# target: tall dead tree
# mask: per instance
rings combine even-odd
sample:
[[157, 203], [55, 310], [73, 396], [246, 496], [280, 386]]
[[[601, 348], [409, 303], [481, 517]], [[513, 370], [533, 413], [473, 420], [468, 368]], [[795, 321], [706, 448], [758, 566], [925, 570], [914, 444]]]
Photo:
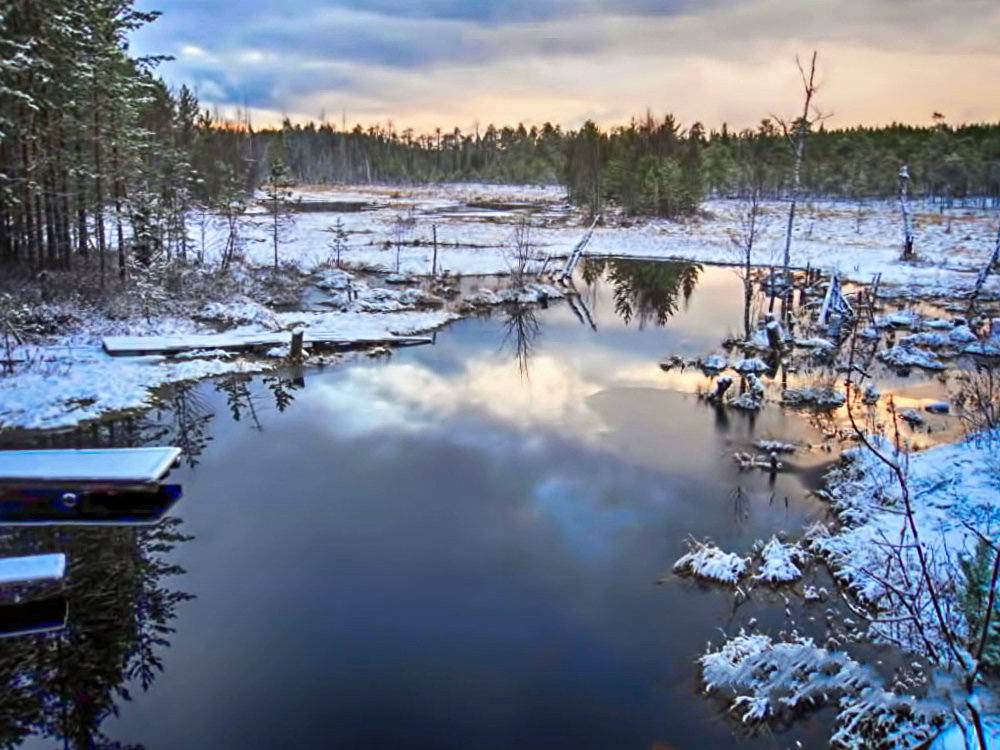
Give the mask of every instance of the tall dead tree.
[[898, 175], [899, 197], [903, 221], [904, 238], [903, 249], [903, 258], [912, 257], [914, 240], [912, 222], [912, 218], [908, 202], [908, 186], [910, 177], [907, 165], [904, 164], [900, 169]]
[[755, 242], [764, 229], [765, 217], [761, 203], [764, 192], [766, 166], [762, 150], [766, 143], [765, 139], [756, 137], [752, 131], [748, 130], [741, 134], [741, 141], [736, 150], [736, 179], [740, 196], [736, 219], [736, 225], [729, 233], [738, 274], [743, 282], [744, 294], [744, 335], [749, 341], [752, 331], [751, 310], [754, 292], [754, 283], [752, 273]]
[[805, 152], [806, 138], [813, 122], [809, 118], [812, 100], [817, 88], [815, 78], [817, 59], [817, 52], [813, 51], [808, 76], [797, 56], [796, 60], [804, 90], [804, 101], [802, 115], [793, 122], [790, 126], [780, 118], [774, 118], [779, 122], [790, 145], [794, 156], [794, 169], [784, 249], [783, 268], [785, 283], [787, 287], [784, 307], [784, 316], [787, 321], [791, 286], [790, 263], [790, 250], [795, 216], [801, 188], [802, 165]]

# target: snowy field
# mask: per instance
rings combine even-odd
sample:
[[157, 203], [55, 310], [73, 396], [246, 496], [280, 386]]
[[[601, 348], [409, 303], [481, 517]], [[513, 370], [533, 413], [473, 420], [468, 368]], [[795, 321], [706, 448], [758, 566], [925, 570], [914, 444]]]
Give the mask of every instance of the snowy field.
[[[515, 224], [525, 212], [531, 217], [531, 238], [537, 258], [566, 256], [588, 228], [584, 214], [567, 203], [562, 187], [460, 185], [402, 188], [300, 188], [292, 197], [305, 203], [361, 204], [362, 210], [297, 213], [280, 251], [281, 259], [307, 271], [330, 258], [330, 228], [338, 218], [349, 235], [349, 249], [341, 258], [349, 264], [396, 271], [396, 243], [402, 244], [399, 271], [412, 274], [431, 273], [434, 231], [438, 240], [438, 269], [464, 275], [508, 273], [513, 263], [512, 242]], [[951, 210], [942, 215], [937, 208], [914, 205], [917, 259], [904, 263], [899, 259], [902, 240], [898, 205], [893, 202], [869, 203], [859, 209], [855, 203], [805, 202], [799, 205], [792, 247], [792, 265], [839, 272], [845, 279], [868, 283], [876, 273], [899, 295], [951, 295], [971, 289], [977, 272], [991, 256], [997, 232], [997, 212]], [[596, 229], [586, 254], [622, 257], [675, 259], [715, 263], [739, 263], [733, 239], [739, 228], [740, 202], [733, 200], [710, 200], [703, 205], [703, 215], [680, 222], [640, 219], [611, 220]], [[781, 265], [788, 204], [767, 201], [754, 261], [757, 266]], [[274, 261], [266, 216], [257, 215], [246, 221], [246, 258], [262, 266]], [[225, 236], [220, 223], [208, 219], [203, 236], [199, 225], [192, 230], [195, 241], [208, 258], [218, 258]], [[1000, 294], [1000, 279], [991, 279], [987, 290]]]

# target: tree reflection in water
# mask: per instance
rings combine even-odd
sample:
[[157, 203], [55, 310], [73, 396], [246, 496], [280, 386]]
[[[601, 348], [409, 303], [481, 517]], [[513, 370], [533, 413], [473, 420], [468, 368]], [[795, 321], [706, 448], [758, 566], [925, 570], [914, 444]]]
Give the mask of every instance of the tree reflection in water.
[[[0, 747], [15, 747], [30, 736], [40, 736], [76, 748], [125, 748], [102, 733], [101, 724], [131, 698], [130, 689], [147, 690], [163, 667], [163, 653], [169, 646], [178, 604], [194, 597], [170, 583], [186, 571], [170, 561], [174, 548], [192, 538], [181, 531], [182, 519], [169, 517], [152, 526], [19, 526], [0, 529], [0, 557], [58, 551], [67, 554], [66, 576], [61, 586], [0, 592], [0, 604], [25, 603], [52, 619], [51, 612], [68, 612], [64, 627], [50, 627], [0, 640]], [[186, 465], [194, 467], [212, 439], [210, 428], [217, 414], [205, 385], [179, 383], [160, 390], [155, 408], [87, 425], [73, 431], [11, 435], [4, 448], [85, 448], [172, 445], [182, 448]], [[261, 430], [260, 405], [269, 391], [277, 411], [284, 411], [294, 402], [296, 390], [305, 385], [301, 371], [268, 375], [256, 383], [250, 375], [236, 374], [216, 380], [214, 388], [225, 396], [227, 409], [233, 420], [245, 419]], [[523, 324], [537, 332], [537, 323]]]
[[0, 639], [0, 682], [4, 687], [0, 706], [0, 746], [13, 747], [31, 734], [62, 741], [64, 745], [79, 748], [121, 747], [102, 734], [101, 723], [131, 697], [127, 683], [147, 689], [162, 668], [162, 653], [168, 647], [177, 605], [193, 596], [170, 586], [168, 581], [185, 571], [166, 560], [176, 545], [191, 538], [180, 532], [181, 520], [170, 518], [153, 527], [5, 529], [0, 537], [0, 553], [6, 557], [56, 547], [67, 555], [66, 579], [59, 594], [66, 599], [69, 614], [65, 627], [53, 632]]
[[[67, 568], [63, 586], [22, 590], [24, 604], [49, 602], [57, 606], [35, 608], [46, 614], [55, 610], [69, 612], [64, 627], [0, 639], [0, 747], [14, 747], [33, 734], [76, 748], [123, 748], [102, 733], [101, 723], [131, 697], [130, 689], [147, 690], [163, 667], [163, 653], [169, 646], [178, 604], [193, 597], [170, 583], [185, 571], [170, 561], [174, 547], [192, 538], [182, 533], [180, 518], [167, 518], [152, 527], [120, 526], [84, 527], [80, 526], [12, 527], [0, 530], [0, 558], [55, 550], [67, 554]], [[153, 410], [94, 423], [70, 432], [33, 434], [15, 447], [63, 448], [173, 445], [182, 448], [186, 465], [195, 466], [212, 438], [210, 429], [216, 413], [204, 386], [182, 382], [163, 389]], [[217, 382], [233, 420], [248, 417], [253, 425], [260, 425], [258, 406], [264, 394], [255, 391], [250, 377], [236, 375]], [[261, 380], [279, 412], [289, 408], [303, 382], [301, 376], [288, 378], [275, 374]], [[0, 592], [0, 604], [12, 602], [14, 592]]]
[[503, 321], [504, 337], [501, 343], [501, 352], [510, 346], [514, 353], [522, 379], [527, 379], [529, 375], [529, 361], [535, 349], [536, 341], [540, 331], [540, 327], [533, 306], [522, 304], [512, 304], [505, 307]]
[[701, 268], [699, 264], [600, 258], [589, 258], [584, 261], [582, 269], [583, 279], [588, 286], [593, 286], [602, 276], [613, 286], [616, 312], [628, 325], [635, 318], [641, 330], [651, 323], [662, 327], [678, 309], [678, 298], [683, 296], [684, 304], [688, 303], [697, 283]]

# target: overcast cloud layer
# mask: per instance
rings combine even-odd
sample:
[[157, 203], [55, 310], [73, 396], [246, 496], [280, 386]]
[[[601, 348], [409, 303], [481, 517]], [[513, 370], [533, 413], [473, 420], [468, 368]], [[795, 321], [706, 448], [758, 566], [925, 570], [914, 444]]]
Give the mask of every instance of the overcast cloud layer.
[[393, 121], [398, 129], [471, 128], [477, 123], [552, 122], [575, 127], [588, 118], [609, 126], [646, 111], [675, 113], [685, 123], [700, 120], [710, 127], [752, 125], [770, 113], [793, 114], [800, 90], [794, 55], [819, 49], [821, 90], [817, 102], [834, 126], [896, 122], [929, 122], [932, 111], [944, 112], [950, 122], [1000, 120], [1000, 3], [995, 0], [509, 0], [502, 2], [458, 0], [163, 0], [157, 4], [141, 0], [142, 9], [162, 9], [164, 17], [137, 34], [132, 48], [139, 54], [170, 54], [177, 58], [160, 69], [170, 84], [195, 87], [204, 104], [230, 114], [237, 105], [250, 108], [256, 125], [278, 122], [284, 114], [296, 120], [346, 117], [349, 124]]

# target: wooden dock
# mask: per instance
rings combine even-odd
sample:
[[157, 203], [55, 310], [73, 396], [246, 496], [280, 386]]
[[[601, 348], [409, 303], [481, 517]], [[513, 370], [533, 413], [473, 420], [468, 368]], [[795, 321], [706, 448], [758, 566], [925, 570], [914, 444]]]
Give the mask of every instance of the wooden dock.
[[[247, 350], [267, 348], [289, 343], [291, 338], [291, 332], [278, 332], [200, 334], [171, 336], [116, 336], [103, 338], [103, 351], [112, 356], [170, 355], [199, 350]], [[432, 338], [421, 336], [387, 336], [368, 338], [357, 338], [345, 337], [343, 331], [328, 331], [305, 329], [304, 334], [304, 343], [332, 347], [364, 346], [377, 344], [408, 345], [432, 344]]]
[[120, 449], [0, 451], [0, 484], [52, 484], [69, 486], [84, 485], [118, 485], [128, 486], [157, 484], [173, 467], [181, 454], [181, 449], [173, 447], [141, 447]]

